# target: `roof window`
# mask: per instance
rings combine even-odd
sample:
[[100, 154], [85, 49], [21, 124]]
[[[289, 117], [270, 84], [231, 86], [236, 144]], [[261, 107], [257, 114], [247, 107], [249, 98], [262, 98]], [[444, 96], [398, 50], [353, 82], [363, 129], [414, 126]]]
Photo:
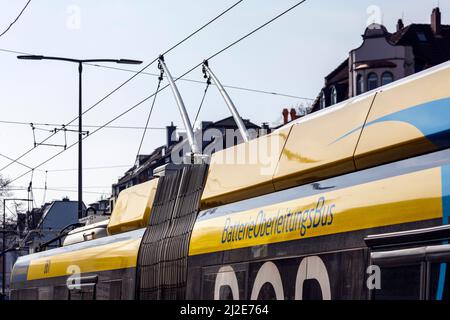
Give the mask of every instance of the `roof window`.
[[417, 36], [420, 41], [422, 42], [426, 42], [427, 40], [427, 38], [424, 32], [420, 31], [418, 33], [417, 31]]

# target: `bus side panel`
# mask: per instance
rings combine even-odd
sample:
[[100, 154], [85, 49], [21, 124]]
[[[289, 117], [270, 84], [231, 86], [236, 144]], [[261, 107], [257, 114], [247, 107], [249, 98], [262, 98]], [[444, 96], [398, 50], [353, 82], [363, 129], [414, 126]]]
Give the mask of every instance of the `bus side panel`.
[[363, 239], [370, 234], [384, 233], [424, 228], [441, 225], [441, 219], [427, 220], [367, 229], [337, 234], [238, 249], [191, 256], [189, 258], [187, 293], [187, 299], [262, 299], [266, 300], [275, 299], [334, 299], [338, 300], [347, 299], [367, 299], [369, 295], [366, 283], [368, 272], [369, 253]]
[[80, 275], [80, 279], [86, 279], [96, 277], [96, 281], [91, 285], [87, 285], [81, 280], [81, 285], [78, 289], [76, 286], [71, 287], [67, 286], [77, 284], [66, 276], [49, 278], [15, 283], [11, 291], [11, 299], [14, 300], [131, 300], [135, 298], [135, 282], [136, 268], [127, 268], [125, 269], [110, 270], [93, 273], [84, 273]]
[[364, 248], [355, 250], [316, 255], [265, 261], [238, 263], [220, 267], [216, 266], [204, 268], [202, 276], [202, 294], [201, 299], [212, 299], [229, 300], [233, 299], [282, 300], [295, 300], [362, 299], [368, 296], [365, 284], [365, 266], [367, 259], [367, 252]]

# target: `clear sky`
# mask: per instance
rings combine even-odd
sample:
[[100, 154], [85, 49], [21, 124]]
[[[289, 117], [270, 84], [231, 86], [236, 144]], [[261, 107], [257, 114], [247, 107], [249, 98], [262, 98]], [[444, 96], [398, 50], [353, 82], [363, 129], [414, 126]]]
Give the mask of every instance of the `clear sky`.
[[[432, 8], [439, 3], [435, 0], [396, 1], [350, 0], [341, 1], [323, 0], [308, 0], [307, 2], [266, 28], [210, 61], [211, 67], [224, 84], [315, 98], [323, 84], [323, 77], [346, 58], [350, 50], [360, 45], [362, 33], [373, 15], [366, 10], [374, 4], [379, 7], [382, 20], [389, 31], [394, 31], [397, 19], [403, 17], [405, 23], [429, 23]], [[19, 20], [0, 40], [0, 48], [36, 54], [84, 58], [125, 58], [142, 60], [146, 63], [232, 4], [235, 0], [210, 1], [206, 0], [185, 1], [181, 0], [101, 0], [97, 1], [79, 0], [33, 0]], [[15, 54], [0, 52], [0, 120], [41, 123], [67, 123], [77, 115], [77, 65], [49, 61], [18, 61]], [[289, 0], [246, 0], [202, 32], [167, 55], [166, 62], [173, 75], [181, 74], [233, 41], [295, 3]], [[130, 165], [134, 162], [142, 131], [129, 129], [104, 129], [84, 141], [84, 164], [85, 168], [124, 165]], [[156, 77], [141, 75], [84, 116], [84, 125], [101, 125], [154, 91], [157, 84]], [[297, 99], [233, 90], [229, 89], [229, 93], [242, 116], [256, 123], [280, 121], [282, 108], [297, 106], [301, 101]], [[132, 75], [127, 72], [84, 66], [84, 109], [90, 107], [108, 92]], [[0, 124], [0, 154], [15, 158], [33, 146], [32, 130], [28, 125]], [[84, 170], [85, 202], [90, 203], [110, 193], [111, 184], [127, 170], [123, 168]], [[164, 127], [172, 121], [177, 125], [182, 124], [170, 89], [159, 93], [149, 127]], [[228, 116], [228, 112], [216, 89], [211, 87], [199, 119], [215, 121]], [[203, 95], [204, 85], [179, 81], [179, 87], [192, 119]], [[76, 191], [78, 171], [48, 172], [48, 188]], [[5, 30], [28, 0], [0, 0], [0, 31]], [[40, 168], [48, 170], [77, 168], [77, 148], [74, 147]], [[151, 102], [148, 101], [111, 125], [144, 126]], [[41, 146], [23, 158], [22, 162], [32, 167], [58, 152], [58, 148]], [[148, 153], [165, 142], [165, 130], [149, 130], [141, 152]], [[0, 172], [5, 177], [14, 178], [29, 169], [16, 164]], [[75, 200], [77, 196], [76, 192], [47, 191], [46, 200], [59, 199], [66, 195]], [[450, 1], [440, 1], [443, 23], [450, 24]], [[43, 189], [45, 173], [37, 170], [34, 174], [33, 187]], [[41, 205], [44, 199], [42, 190], [34, 189], [36, 204]], [[16, 186], [27, 186], [30, 179], [28, 175], [12, 184]], [[199, 69], [189, 75], [190, 79], [204, 80]], [[64, 143], [63, 135], [58, 135], [49, 142], [57, 144]], [[36, 130], [38, 141], [50, 133]], [[78, 139], [76, 134], [68, 133], [68, 144]], [[149, 67], [148, 72], [158, 73], [156, 64]], [[8, 159], [0, 158], [0, 167], [7, 165]], [[16, 196], [25, 197], [27, 192], [21, 190]], [[126, 66], [137, 71], [138, 66]]]

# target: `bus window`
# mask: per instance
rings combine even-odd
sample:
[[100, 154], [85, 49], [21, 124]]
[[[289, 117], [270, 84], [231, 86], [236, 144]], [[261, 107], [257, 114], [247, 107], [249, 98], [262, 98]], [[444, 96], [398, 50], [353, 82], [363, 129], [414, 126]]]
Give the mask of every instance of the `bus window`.
[[78, 290], [74, 289], [69, 291], [69, 300], [82, 300], [82, 295], [81, 290]]
[[[367, 236], [364, 240], [371, 250], [370, 259], [370, 266], [379, 267], [381, 286], [380, 290], [369, 288], [371, 298], [380, 299], [416, 299], [439, 300], [450, 300], [450, 243], [450, 225], [446, 224], [440, 226]], [[372, 274], [368, 280], [374, 279]], [[400, 249], [395, 249], [396, 245]]]
[[428, 272], [427, 299], [432, 300], [443, 300], [450, 301], [450, 246], [446, 240], [441, 245], [431, 246], [428, 249], [427, 259], [428, 263]]
[[121, 300], [122, 296], [122, 280], [112, 280], [114, 281], [101, 282], [97, 285], [96, 290], [96, 299], [99, 300]]
[[70, 293], [69, 298], [70, 296], [70, 300], [95, 300], [95, 284], [82, 284], [79, 288], [73, 289], [69, 291]]
[[421, 264], [417, 264], [413, 265], [388, 267], [381, 267], [381, 288], [374, 291], [374, 300], [419, 300], [421, 297], [421, 280], [422, 268]]
[[36, 288], [29, 288], [25, 289], [22, 289], [18, 290], [18, 299], [21, 300], [38, 300], [38, 289]]
[[429, 263], [429, 290], [428, 299], [433, 300], [444, 300], [449, 301], [450, 299], [450, 266], [448, 262], [443, 262], [439, 263]]
[[51, 300], [53, 296], [52, 287], [40, 287], [38, 290], [38, 300]]
[[53, 292], [53, 299], [56, 300], [68, 300], [68, 290], [67, 285], [62, 285], [58, 286], [55, 286]]

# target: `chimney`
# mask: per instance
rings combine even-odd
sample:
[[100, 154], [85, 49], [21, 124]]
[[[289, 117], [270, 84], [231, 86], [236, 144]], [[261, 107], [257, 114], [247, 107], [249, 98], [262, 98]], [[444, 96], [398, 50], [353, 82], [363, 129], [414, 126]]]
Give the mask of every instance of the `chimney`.
[[173, 125], [173, 122], [171, 122], [171, 125], [166, 127], [166, 136], [167, 134], [166, 141], [167, 147], [173, 146], [172, 145], [177, 143], [174, 136], [173, 136], [177, 128], [177, 127]]
[[288, 109], [284, 108], [282, 112], [283, 118], [283, 123], [286, 124], [289, 122], [288, 115], [289, 117], [289, 113]]
[[402, 20], [403, 19], [398, 19], [397, 26], [397, 32], [402, 30], [404, 28], [404, 24]]
[[431, 28], [435, 36], [436, 35], [440, 35], [441, 31], [441, 13], [439, 7], [437, 7], [433, 9], [431, 16]]
[[291, 121], [293, 121], [299, 118], [297, 115], [297, 113], [295, 109], [293, 107], [290, 111]]
[[267, 122], [263, 122], [261, 126], [260, 136], [261, 135], [265, 135], [270, 133], [270, 128], [268, 123]]

